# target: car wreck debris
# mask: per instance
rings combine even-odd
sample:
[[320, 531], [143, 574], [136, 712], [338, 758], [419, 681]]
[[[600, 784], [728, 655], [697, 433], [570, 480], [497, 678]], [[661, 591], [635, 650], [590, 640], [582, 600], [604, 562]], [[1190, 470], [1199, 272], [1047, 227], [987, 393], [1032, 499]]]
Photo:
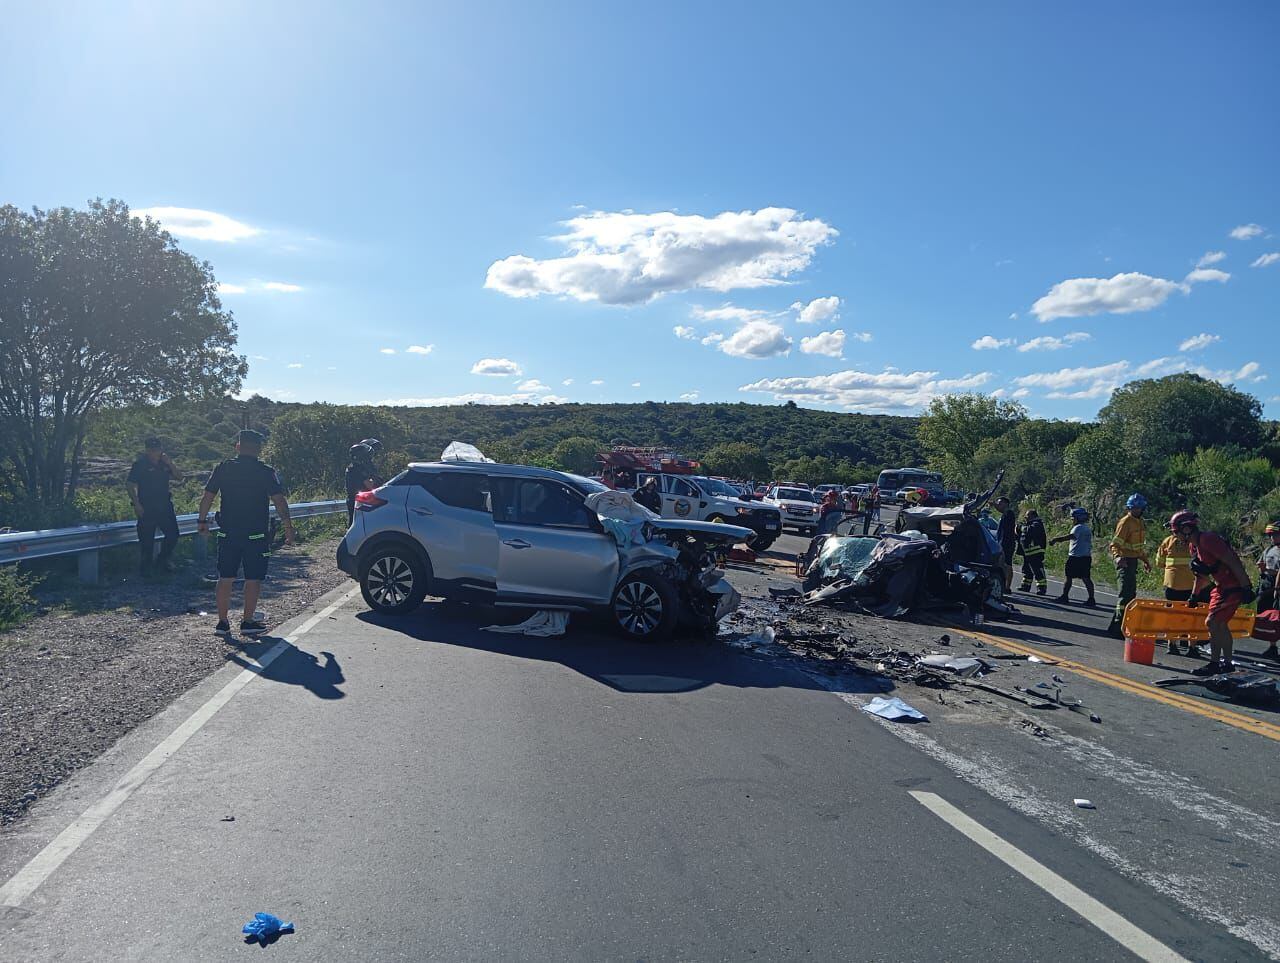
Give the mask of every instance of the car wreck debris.
[[1234, 701], [1247, 705], [1270, 708], [1280, 707], [1280, 690], [1275, 677], [1266, 673], [1246, 670], [1238, 670], [1213, 676], [1159, 680], [1155, 684], [1162, 687], [1170, 687], [1191, 685], [1200, 686]]
[[877, 696], [868, 703], [862, 706], [863, 711], [893, 721], [908, 719], [916, 721], [928, 721], [926, 716], [899, 698], [895, 697], [886, 698]]

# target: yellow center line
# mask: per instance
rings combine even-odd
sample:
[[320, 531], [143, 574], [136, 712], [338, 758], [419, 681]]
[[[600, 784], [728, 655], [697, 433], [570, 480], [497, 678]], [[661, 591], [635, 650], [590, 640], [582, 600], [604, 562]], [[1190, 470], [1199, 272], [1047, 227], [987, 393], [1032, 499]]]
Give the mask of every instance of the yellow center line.
[[947, 626], [954, 630], [1011, 652], [1023, 655], [1032, 655], [1052, 661], [1058, 666], [1096, 682], [1228, 725], [1244, 731], [1255, 733], [1280, 742], [1280, 726], [1248, 716], [1215, 703], [1180, 694], [1060, 657], [1049, 651], [982, 632], [956, 626]]

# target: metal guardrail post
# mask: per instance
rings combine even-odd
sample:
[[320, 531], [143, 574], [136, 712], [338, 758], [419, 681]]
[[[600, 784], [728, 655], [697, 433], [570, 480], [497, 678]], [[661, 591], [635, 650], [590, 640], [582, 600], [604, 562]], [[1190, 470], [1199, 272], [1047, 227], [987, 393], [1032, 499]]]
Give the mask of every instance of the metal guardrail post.
[[93, 549], [78, 553], [77, 557], [78, 567], [78, 575], [80, 582], [88, 584], [98, 584], [100, 577], [100, 550]]

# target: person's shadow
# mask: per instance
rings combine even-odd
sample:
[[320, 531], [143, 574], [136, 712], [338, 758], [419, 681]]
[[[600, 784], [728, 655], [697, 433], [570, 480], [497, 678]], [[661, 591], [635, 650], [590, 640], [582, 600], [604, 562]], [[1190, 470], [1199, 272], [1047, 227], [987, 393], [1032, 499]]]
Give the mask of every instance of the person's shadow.
[[321, 699], [341, 699], [346, 695], [337, 687], [345, 681], [341, 666], [333, 653], [325, 651], [320, 653], [324, 658], [323, 663], [313, 654], [289, 643], [283, 651], [267, 665], [261, 668], [255, 663], [268, 653], [282, 640], [267, 635], [254, 639], [242, 639], [233, 643], [241, 651], [228, 654], [229, 661], [255, 672], [266, 679], [285, 684], [302, 686]]

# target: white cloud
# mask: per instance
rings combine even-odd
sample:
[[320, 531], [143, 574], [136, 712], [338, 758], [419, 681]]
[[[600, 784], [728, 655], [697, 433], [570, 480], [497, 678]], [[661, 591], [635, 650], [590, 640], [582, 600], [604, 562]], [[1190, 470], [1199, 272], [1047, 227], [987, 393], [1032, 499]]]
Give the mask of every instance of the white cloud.
[[255, 355], [250, 356], [250, 360], [265, 362], [270, 360], [268, 356]]
[[1204, 254], [1197, 262], [1196, 267], [1199, 268], [1208, 267], [1214, 264], [1218, 263], [1226, 258], [1226, 253], [1223, 251], [1211, 251]]
[[302, 363], [291, 363], [287, 365], [287, 368], [292, 369], [301, 369], [304, 367]]
[[256, 395], [279, 401], [290, 400], [297, 397], [294, 391], [284, 388], [245, 386], [234, 397], [238, 400], [246, 400]]
[[522, 393], [530, 392], [537, 393], [545, 393], [550, 392], [550, 388], [539, 380], [540, 379], [529, 379], [517, 384], [516, 391]]
[[791, 305], [791, 309], [798, 312], [798, 322], [803, 323], [820, 323], [833, 321], [839, 318], [839, 308], [842, 300], [837, 296], [829, 296], [811, 300], [807, 304], [797, 301]]
[[1212, 281], [1223, 283], [1230, 279], [1231, 275], [1227, 272], [1222, 271], [1214, 268], [1198, 268], [1188, 273], [1183, 283], [1190, 284]]
[[540, 260], [517, 254], [495, 262], [489, 267], [484, 286], [513, 297], [536, 297], [544, 294], [621, 305], [645, 303], [667, 293], [694, 289], [727, 290], [777, 285], [809, 265], [818, 247], [830, 243], [839, 232], [818, 219], [805, 219], [792, 209], [766, 208], [758, 211], [726, 212], [710, 217], [662, 212], [648, 214], [597, 211], [565, 221], [567, 232], [554, 238], [568, 250], [564, 256]]
[[718, 344], [719, 350], [734, 357], [761, 359], [789, 353], [793, 342], [785, 333], [781, 326], [768, 321], [751, 321]]
[[386, 347], [380, 349], [380, 353], [384, 355], [394, 355], [397, 353], [395, 349]]
[[1271, 252], [1262, 255], [1251, 263], [1251, 267], [1258, 268], [1265, 267], [1280, 261], [1280, 252]]
[[1030, 394], [1030, 390], [1026, 388], [1018, 388], [1011, 393], [1011, 397], [1016, 398], [1022, 398], [1027, 396]]
[[719, 332], [712, 332], [700, 340], [702, 345], [712, 345], [717, 344], [723, 341], [725, 336]]
[[1009, 316], [1009, 320], [1018, 320], [1019, 316], [1018, 312], [1012, 312]]
[[836, 358], [842, 358], [845, 345], [846, 334], [841, 328], [831, 331], [822, 332], [810, 337], [802, 337], [800, 349], [803, 353], [823, 355]]
[[406, 353], [424, 356], [429, 355], [434, 351], [434, 344], [426, 345], [411, 345], [405, 349]]
[[500, 377], [522, 375], [522, 370], [516, 362], [503, 358], [487, 358], [476, 361], [471, 370], [472, 374]]
[[567, 378], [562, 381], [562, 385], [567, 387], [573, 385], [575, 379], [571, 378]]
[[1109, 279], [1093, 278], [1075, 278], [1059, 282], [1031, 306], [1041, 323], [1063, 317], [1078, 317], [1107, 312], [1121, 314], [1150, 310], [1161, 305], [1180, 286], [1177, 282], [1132, 272], [1118, 274]]
[[848, 335], [849, 339], [864, 343], [872, 342], [874, 336], [868, 332], [852, 332]]
[[1201, 350], [1221, 340], [1220, 336], [1206, 333], [1201, 333], [1186, 339], [1179, 344], [1179, 351], [1185, 352]]
[[[1041, 372], [1014, 378], [1015, 383], [1021, 387], [1038, 387], [1050, 389], [1054, 392], [1060, 392], [1070, 389], [1075, 389], [1082, 385], [1106, 385], [1108, 391], [1122, 383], [1131, 367], [1128, 361], [1120, 361], [1104, 365], [1089, 367], [1063, 368], [1053, 372]], [[1064, 395], [1052, 394], [1049, 397], [1061, 397]]]
[[684, 393], [679, 396], [679, 400], [688, 402], [695, 401], [699, 398], [699, 391], [692, 391]]
[[140, 218], [149, 217], [160, 223], [163, 228], [175, 236], [218, 242], [232, 243], [260, 234], [261, 230], [219, 213], [198, 209], [160, 206], [132, 210], [132, 216]]
[[229, 283], [222, 282], [217, 285], [217, 293], [220, 295], [238, 295], [246, 293], [247, 288], [243, 286]]
[[697, 330], [691, 327], [682, 325], [678, 325], [673, 328], [674, 334], [679, 338], [689, 340], [697, 340]]
[[891, 368], [879, 373], [873, 373], [852, 369], [821, 376], [764, 379], [741, 387], [739, 391], [769, 393], [778, 401], [790, 400], [802, 403], [829, 405], [852, 410], [881, 411], [911, 411], [920, 409], [934, 398], [950, 392], [974, 390], [986, 384], [992, 376], [989, 372], [969, 374], [957, 379], [940, 379], [937, 372], [929, 371], [901, 372]]
[[1255, 223], [1250, 223], [1235, 227], [1229, 232], [1229, 236], [1238, 240], [1248, 240], [1256, 237], [1262, 234], [1264, 230], [1261, 226]]
[[529, 392], [520, 392], [509, 394], [495, 394], [478, 392], [458, 395], [437, 397], [388, 399], [371, 403], [380, 406], [403, 407], [427, 407], [475, 404], [492, 405], [527, 404], [564, 404], [568, 399], [553, 395], [540, 395]]
[[985, 335], [971, 343], [972, 350], [995, 350], [1013, 345], [1016, 341], [1012, 338], [1002, 339], [998, 339], [990, 335]]
[[1232, 380], [1241, 381], [1248, 380], [1256, 382], [1267, 380], [1265, 375], [1259, 376], [1260, 364], [1255, 361], [1250, 361], [1243, 365], [1234, 375]]
[[270, 281], [262, 284], [264, 290], [280, 293], [295, 293], [304, 290], [300, 285], [282, 282]]
[[1093, 367], [1065, 368], [1050, 372], [1041, 372], [1015, 378], [1013, 382], [1025, 388], [1036, 387], [1049, 389], [1047, 397], [1059, 399], [1092, 399], [1106, 397], [1123, 384], [1132, 380], [1163, 377], [1173, 374], [1189, 372], [1224, 383], [1244, 381], [1259, 382], [1266, 379], [1266, 374], [1260, 374], [1261, 365], [1256, 362], [1248, 362], [1239, 369], [1215, 370], [1192, 364], [1186, 357], [1173, 356], [1153, 359], [1135, 366], [1128, 361], [1120, 361]]
[[594, 386], [599, 386], [605, 383], [603, 379], [594, 379], [589, 383]]
[[1063, 349], [1084, 341], [1091, 340], [1091, 335], [1084, 332], [1071, 332], [1061, 337], [1045, 336], [1034, 338], [1020, 345], [1017, 350], [1023, 352], [1042, 350], [1054, 351]]
[[639, 382], [633, 382], [631, 385], [632, 388], [637, 388], [641, 387], [641, 383]]
[[717, 308], [708, 309], [696, 305], [691, 311], [691, 316], [698, 320], [738, 322], [743, 323], [768, 317], [768, 312], [757, 309], [744, 308], [730, 304], [725, 304]]

